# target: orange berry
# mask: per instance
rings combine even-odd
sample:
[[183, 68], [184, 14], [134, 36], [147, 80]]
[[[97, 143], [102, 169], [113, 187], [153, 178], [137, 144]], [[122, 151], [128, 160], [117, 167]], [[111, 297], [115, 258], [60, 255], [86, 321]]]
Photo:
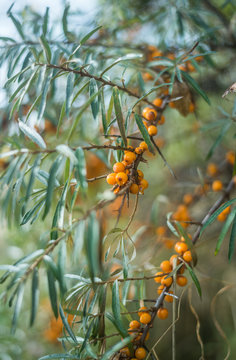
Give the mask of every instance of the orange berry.
[[141, 325], [139, 321], [135, 320], [131, 321], [129, 324], [129, 328], [132, 329], [139, 329]]
[[190, 194], [185, 194], [183, 198], [183, 201], [185, 205], [190, 205], [191, 204], [193, 200], [193, 196]]
[[142, 116], [144, 116], [146, 120], [150, 121], [154, 121], [157, 117], [157, 113], [156, 110], [149, 108], [149, 109], [145, 111], [145, 115]]
[[140, 347], [135, 351], [135, 355], [136, 359], [141, 360], [143, 360], [146, 356], [146, 351], [143, 347]]
[[159, 226], [158, 228], [157, 226], [156, 233], [157, 235], [162, 236], [166, 234], [167, 228], [164, 226]]
[[229, 151], [228, 153], [227, 151], [225, 158], [226, 156], [226, 161], [233, 166], [235, 162], [235, 153], [233, 151]]
[[143, 153], [143, 149], [141, 147], [137, 147], [136, 149], [135, 147], [135, 153], [138, 154], [142, 154]]
[[195, 111], [195, 107], [194, 103], [191, 102], [189, 105], [189, 112], [192, 113]]
[[199, 57], [195, 57], [195, 60], [198, 62], [202, 62], [204, 58], [202, 57], [204, 56], [197, 56]]
[[173, 101], [169, 102], [169, 106], [172, 108], [175, 108], [175, 102], [171, 102]]
[[207, 174], [210, 176], [214, 176], [218, 173], [218, 169], [217, 165], [213, 163], [209, 163], [207, 167]]
[[147, 308], [148, 307], [144, 306], [140, 308], [138, 314], [139, 318], [144, 312], [140, 310], [147, 310]]
[[183, 259], [187, 262], [191, 262], [192, 260], [192, 255], [190, 250], [186, 250], [188, 251], [185, 251], [183, 255]]
[[173, 281], [172, 277], [170, 277], [164, 276], [161, 280], [161, 284], [168, 287], [171, 286], [171, 285]]
[[131, 152], [129, 150], [134, 150], [134, 147], [130, 145], [126, 148], [130, 149], [128, 150], [125, 150], [124, 152], [126, 155], [127, 152]]
[[187, 69], [190, 73], [191, 72], [195, 71], [195, 67], [193, 66], [191, 62], [187, 62]]
[[127, 164], [131, 164], [135, 161], [136, 157], [135, 153], [131, 152], [128, 151], [124, 156], [124, 160]]
[[139, 146], [141, 148], [144, 150], [148, 150], [148, 144], [147, 146], [146, 141], [145, 143], [144, 141], [140, 143]]
[[167, 318], [168, 316], [168, 310], [165, 308], [159, 308], [157, 312], [157, 315], [159, 319], [163, 319], [163, 320]]
[[143, 80], [146, 81], [150, 81], [154, 79], [152, 75], [150, 73], [146, 72], [142, 74]]
[[164, 261], [160, 264], [160, 266], [163, 272], [168, 272], [172, 270], [172, 265], [171, 267], [170, 261], [166, 260]]
[[123, 163], [119, 162], [118, 162], [114, 164], [113, 167], [113, 171], [116, 173], [123, 172], [125, 171], [125, 167]]
[[114, 194], [116, 194], [120, 191], [120, 187], [119, 186], [115, 189], [114, 189], [113, 193], [114, 191]]
[[142, 179], [144, 178], [144, 174], [141, 170], [137, 170], [138, 176], [141, 180]]
[[142, 112], [142, 116], [146, 118], [147, 113], [152, 109], [148, 107], [145, 107]]
[[182, 287], [186, 286], [186, 285], [188, 281], [186, 277], [182, 275], [177, 275], [176, 281], [178, 285]]
[[125, 167], [127, 166], [127, 162], [123, 160], [122, 163]]
[[163, 54], [160, 50], [156, 49], [157, 50], [153, 51], [152, 55], [153, 59], [155, 57], [163, 56]]
[[155, 136], [156, 135], [158, 131], [156, 126], [152, 125], [148, 127], [148, 134], [151, 136]]
[[223, 188], [223, 183], [219, 180], [215, 180], [212, 184], [212, 190], [216, 192], [219, 191], [221, 191]]
[[161, 283], [162, 278], [163, 276], [163, 272], [158, 272], [154, 275], [158, 275], [154, 278], [154, 280], [156, 283]]
[[149, 185], [147, 180], [143, 179], [142, 178], [139, 182], [139, 187], [141, 191], [146, 190], [144, 189], [148, 188]]
[[153, 104], [158, 107], [162, 107], [161, 106], [163, 102], [164, 101], [160, 98], [156, 98], [155, 100], [154, 98]]
[[179, 268], [177, 273], [182, 275], [185, 271], [185, 265], [184, 264]]
[[120, 352], [121, 353], [127, 356], [128, 357], [130, 357], [131, 353], [130, 355], [130, 351], [128, 347], [125, 347], [121, 349]]
[[227, 206], [229, 207], [227, 207], [222, 211], [226, 214], [229, 214], [231, 210], [231, 206]]
[[112, 174], [108, 174], [106, 178], [107, 183], [110, 185], [115, 185], [116, 183], [116, 173], [110, 173]]
[[128, 180], [128, 175], [124, 172], [120, 172], [116, 174], [116, 180], [117, 184], [121, 186], [125, 184]]
[[146, 335], [145, 340], [146, 341], [149, 339], [150, 335], [149, 330]]
[[[173, 296], [169, 295], [166, 295], [164, 299], [166, 301], [170, 303], [174, 302], [173, 301]], [[169, 294], [173, 294], [173, 291], [169, 290], [168, 291]]]
[[134, 194], [138, 194], [139, 190], [139, 186], [137, 184], [133, 183], [130, 187], [130, 193]]
[[160, 295], [162, 292], [164, 288], [164, 285], [160, 285], [157, 290], [158, 295]]
[[180, 241], [176, 243], [174, 248], [175, 250], [178, 254], [182, 254], [186, 251], [188, 250], [188, 245], [184, 242], [180, 242]]
[[227, 216], [228, 215], [223, 212], [222, 212], [217, 216], [217, 220], [221, 222], [224, 222], [226, 220]]
[[163, 115], [161, 115], [161, 117], [159, 121], [158, 122], [159, 125], [163, 125], [165, 122], [165, 116]]
[[143, 313], [140, 317], [140, 322], [143, 324], [148, 324], [151, 320], [151, 315], [148, 313]]

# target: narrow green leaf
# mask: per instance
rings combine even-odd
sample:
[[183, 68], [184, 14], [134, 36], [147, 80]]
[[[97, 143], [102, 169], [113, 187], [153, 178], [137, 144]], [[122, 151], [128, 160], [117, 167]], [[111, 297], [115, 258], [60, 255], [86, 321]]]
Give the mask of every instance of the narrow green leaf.
[[59, 359], [73, 359], [71, 360], [80, 359], [74, 355], [72, 355], [65, 353], [66, 354], [60, 353], [62, 354], [53, 354], [44, 356], [39, 358], [38, 360], [42, 360]]
[[45, 200], [45, 198], [43, 199], [37, 203], [34, 207], [24, 214], [23, 218], [20, 224], [22, 226], [26, 224], [34, 215], [39, 208], [41, 207]]
[[120, 308], [119, 289], [118, 281], [116, 279], [115, 281], [112, 288], [112, 311], [114, 316], [116, 327], [122, 336], [122, 337], [126, 337], [128, 335], [127, 331], [124, 327], [121, 319]]
[[85, 157], [83, 149], [79, 147], [79, 148], [76, 149], [75, 154], [77, 161], [75, 164], [75, 176], [76, 178], [79, 182], [81, 186], [82, 191], [86, 191], [88, 185], [86, 177], [86, 164]]
[[25, 35], [24, 35], [21, 23], [15, 18], [11, 12], [8, 12], [8, 16], [10, 17], [16, 28], [19, 34], [24, 41], [25, 39]]
[[[97, 117], [99, 112], [99, 106], [98, 97], [96, 97], [92, 100], [91, 105], [91, 107], [94, 120], [97, 121]], [[89, 88], [90, 97], [93, 97], [94, 94], [98, 94], [98, 88], [96, 80], [92, 78], [90, 81]]]
[[101, 360], [110, 360], [114, 354], [124, 347], [132, 341], [132, 337], [130, 336], [126, 337], [125, 338], [114, 345], [113, 345], [111, 349], [110, 349], [106, 352], [105, 353], [101, 358]]
[[169, 86], [171, 84], [167, 83], [162, 83], [164, 84], [161, 84], [152, 88], [141, 97], [136, 101], [132, 107], [133, 110], [134, 108], [134, 107], [149, 95], [154, 92], [161, 87], [165, 86]]
[[38, 120], [42, 120], [41, 119], [44, 113], [46, 105], [47, 94], [48, 92], [51, 79], [53, 73], [51, 68], [47, 75], [45, 72], [45, 76], [44, 81], [42, 87], [42, 92], [41, 101], [39, 106], [38, 115]]
[[55, 278], [53, 273], [51, 269], [48, 266], [47, 270], [48, 288], [49, 292], [49, 296], [52, 309], [55, 317], [58, 318], [58, 310], [57, 293], [55, 283]]
[[49, 7], [46, 7], [45, 16], [44, 14], [43, 21], [43, 25], [42, 29], [43, 33], [43, 36], [46, 36], [47, 32], [48, 25], [49, 13]]
[[236, 234], [236, 211], [234, 211], [234, 216], [232, 228], [230, 237], [229, 244], [228, 257], [229, 261], [231, 261], [234, 251], [235, 246]]
[[31, 312], [30, 321], [30, 325], [31, 327], [34, 323], [36, 316], [39, 300], [39, 279], [38, 270], [36, 267], [33, 272], [32, 280], [31, 297]]
[[194, 79], [186, 72], [181, 70], [181, 73], [182, 75], [185, 79], [195, 90], [198, 94], [202, 96], [205, 101], [210, 105], [210, 101], [206, 93], [202, 90]]
[[198, 279], [195, 273], [191, 267], [190, 267], [188, 263], [185, 262], [185, 265], [187, 268], [193, 281], [195, 285], [197, 290], [200, 297], [201, 299], [202, 294], [201, 287]]
[[75, 74], [71, 72], [68, 76], [67, 78], [66, 93], [66, 113], [67, 117], [69, 117], [71, 105], [72, 104], [73, 92], [74, 86]]
[[230, 226], [234, 219], [236, 213], [235, 208], [228, 216], [223, 226], [218, 239], [215, 250], [215, 255], [217, 255], [220, 249], [224, 239], [230, 227]]
[[91, 280], [92, 280], [93, 283], [95, 277], [99, 275], [98, 274], [100, 269], [100, 256], [99, 241], [100, 239], [99, 224], [96, 218], [96, 213], [92, 212], [88, 219], [86, 235], [85, 236], [85, 246], [88, 265]]
[[51, 61], [51, 50], [49, 45], [44, 35], [41, 35], [39, 39], [45, 55], [45, 57], [49, 64]]
[[14, 334], [16, 330], [17, 322], [20, 312], [22, 304], [24, 292], [24, 288], [25, 284], [24, 282], [22, 283], [18, 286], [16, 295], [17, 297], [14, 310], [13, 317], [12, 321], [11, 334]]
[[114, 106], [115, 110], [116, 118], [120, 132], [121, 136], [125, 146], [127, 146], [127, 139], [126, 137], [124, 123], [120, 99], [119, 91], [117, 87], [114, 87], [113, 90]]
[[211, 147], [206, 157], [206, 160], [209, 160], [212, 156], [214, 152], [214, 151], [219, 144], [220, 146], [220, 144], [222, 141], [226, 133], [229, 129], [231, 127], [231, 123], [226, 123], [222, 128], [219, 135]]
[[119, 63], [124, 61], [136, 59], [141, 58], [144, 56], [141, 54], [136, 54], [132, 53], [134, 54], [128, 54], [123, 56], [119, 58], [111, 64], [106, 68], [103, 71], [100, 75], [101, 77], [109, 70], [114, 66]]
[[153, 153], [154, 155], [154, 150], [153, 145], [151, 141], [150, 137], [146, 128], [144, 125], [142, 118], [137, 114], [135, 112], [135, 120], [140, 131], [141, 135], [142, 135], [144, 140], [148, 146], [149, 151]]
[[46, 149], [46, 144], [41, 136], [35, 129], [30, 127], [23, 122], [19, 120], [18, 122], [20, 130], [31, 140], [41, 148], [44, 149]]
[[66, 250], [66, 241], [64, 240], [62, 241], [61, 241], [59, 245], [58, 260], [58, 265], [57, 263], [58, 271], [58, 279], [60, 288], [61, 298], [62, 299], [67, 290], [65, 282], [65, 278], [66, 260], [66, 255], [67, 257]]
[[52, 165], [49, 172], [49, 177], [47, 191], [46, 195], [45, 208], [45, 209], [42, 220], [43, 219], [44, 220], [48, 213], [50, 209], [52, 201], [53, 193], [55, 187], [57, 170], [58, 170], [61, 160], [60, 156], [59, 158], [56, 159]]
[[78, 160], [77, 159], [77, 158], [73, 150], [68, 146], [64, 144], [59, 144], [61, 145], [56, 146], [56, 150], [61, 154], [66, 157], [69, 158], [72, 164], [76, 164]]
[[64, 101], [64, 102], [61, 109], [59, 118], [57, 127], [57, 131], [56, 135], [57, 139], [59, 137], [59, 133], [62, 123], [65, 113], [66, 105], [66, 101]]
[[107, 124], [106, 113], [105, 104], [104, 95], [104, 91], [102, 88], [101, 97], [101, 109], [102, 117], [103, 131], [105, 135], [107, 132]]
[[61, 306], [61, 304], [59, 304], [59, 310], [60, 316], [62, 320], [64, 326], [66, 330], [76, 345], [78, 345], [78, 343], [76, 337], [73, 332], [64, 314], [64, 312]]
[[80, 43], [82, 45], [96, 32], [101, 28], [103, 27], [101, 26], [99, 26], [97, 27], [84, 36], [81, 40]]

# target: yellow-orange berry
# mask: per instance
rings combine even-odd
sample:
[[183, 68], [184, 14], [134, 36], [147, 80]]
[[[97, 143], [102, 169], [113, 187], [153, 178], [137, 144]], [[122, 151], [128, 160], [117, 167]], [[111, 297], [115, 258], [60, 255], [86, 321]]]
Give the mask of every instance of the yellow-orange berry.
[[183, 259], [187, 262], [191, 262], [192, 260], [192, 255], [190, 250], [186, 250], [188, 251], [185, 251], [183, 255]]
[[133, 183], [130, 187], [130, 193], [134, 194], [138, 194], [139, 190], [139, 186], [137, 184]]
[[227, 216], [228, 215], [223, 212], [222, 212], [217, 216], [217, 220], [221, 222], [224, 222], [226, 220]]
[[141, 180], [142, 179], [144, 178], [144, 174], [141, 170], [137, 170], [138, 176]]
[[174, 250], [175, 248], [175, 250], [178, 254], [182, 254], [186, 251], [188, 250], [188, 245], [184, 242], [177, 242], [175, 245]]
[[223, 188], [223, 183], [219, 180], [215, 180], [212, 184], [212, 190], [216, 192], [219, 191], [221, 191]]
[[131, 321], [129, 324], [129, 328], [132, 329], [139, 329], [141, 325], [139, 321], [135, 320]]
[[160, 226], [156, 228], [156, 234], [160, 236], [161, 236], [165, 235], [167, 230], [166, 226]]
[[114, 191], [114, 194], [116, 194], [120, 191], [120, 187], [119, 186], [115, 189], [114, 189], [113, 193]]
[[190, 194], [185, 194], [183, 198], [183, 201], [185, 205], [190, 205], [191, 204], [193, 200], [193, 196]]
[[154, 279], [155, 282], [157, 283], [161, 283], [162, 278], [163, 276], [163, 272], [158, 272], [155, 274], [156, 276]]
[[117, 172], [116, 179], [117, 184], [121, 186], [125, 184], [128, 180], [128, 175], [124, 172], [119, 172], [118, 174]]
[[149, 185], [147, 180], [143, 179], [142, 178], [139, 182], [139, 186], [140, 190], [146, 190], [144, 189], [148, 188]]
[[152, 125], [148, 127], [148, 134], [151, 136], [155, 136], [156, 135], [158, 131], [156, 126]]
[[124, 160], [127, 164], [131, 164], [135, 161], [136, 157], [135, 153], [131, 152], [128, 151], [124, 156]]
[[157, 315], [159, 319], [163, 319], [163, 320], [167, 318], [168, 316], [168, 310], [165, 308], [160, 308], [159, 310], [158, 308]]
[[172, 265], [171, 267], [170, 261], [166, 260], [164, 261], [160, 264], [160, 266], [163, 272], [170, 272], [172, 269]]
[[139, 147], [135, 148], [135, 153], [138, 154], [142, 154], [143, 152], [143, 148]]
[[125, 155], [127, 152], [131, 152], [129, 150], [134, 150], [134, 147], [130, 145], [126, 148], [130, 149], [128, 150], [125, 150], [124, 153]]
[[172, 108], [175, 108], [175, 102], [171, 102], [173, 101], [169, 102], [169, 106]]
[[162, 105], [163, 101], [161, 98], [156, 98], [155, 100], [154, 98], [153, 104], [158, 107], [160, 107]]
[[192, 113], [195, 111], [195, 104], [191, 102], [189, 105], [189, 112]]
[[182, 275], [178, 275], [176, 279], [177, 284], [182, 287], [186, 286], [186, 285], [188, 281], [186, 277]]
[[172, 277], [166, 277], [166, 276], [161, 279], [161, 284], [168, 287], [171, 286], [172, 282], [173, 282]]
[[[166, 295], [164, 299], [166, 301], [170, 303], [174, 302], [173, 301], [173, 296], [169, 295]], [[168, 291], [169, 294], [173, 294], [173, 291], [169, 290]]]
[[151, 315], [148, 313], [143, 313], [140, 317], [140, 322], [143, 324], [148, 324], [151, 320]]
[[159, 125], [163, 125], [165, 122], [165, 116], [163, 115], [161, 115], [161, 117], [159, 121], [158, 122]]
[[210, 176], [214, 176], [218, 173], [218, 169], [217, 165], [213, 163], [209, 163], [207, 167], [207, 174]]
[[128, 357], [130, 357], [131, 353], [130, 355], [130, 351], [128, 347], [125, 347], [121, 349], [120, 352], [121, 353], [127, 356]]
[[157, 118], [157, 114], [156, 110], [149, 108], [149, 110], [145, 111], [145, 115], [143, 115], [147, 121], [153, 121]]
[[147, 310], [147, 308], [148, 307], [144, 306], [140, 308], [138, 314], [139, 317], [145, 312], [140, 310]]
[[230, 151], [226, 153], [226, 160], [229, 164], [234, 165], [235, 161], [235, 153], [232, 151]]
[[147, 146], [146, 141], [145, 143], [144, 141], [140, 143], [139, 146], [139, 147], [143, 149], [143, 151], [146, 150], [148, 150], [148, 144]]
[[146, 350], [142, 347], [140, 347], [136, 349], [135, 353], [135, 357], [139, 360], [143, 360], [146, 356]]
[[110, 185], [115, 185], [116, 183], [116, 173], [110, 173], [112, 174], [108, 174], [106, 178], [107, 183]]
[[162, 292], [164, 288], [164, 285], [160, 285], [157, 290], [158, 295], [160, 295]]
[[149, 339], [150, 335], [149, 330], [146, 335], [145, 340], [146, 341]]
[[113, 171], [116, 173], [123, 172], [125, 171], [125, 167], [123, 163], [119, 162], [118, 162], [114, 164], [113, 167]]

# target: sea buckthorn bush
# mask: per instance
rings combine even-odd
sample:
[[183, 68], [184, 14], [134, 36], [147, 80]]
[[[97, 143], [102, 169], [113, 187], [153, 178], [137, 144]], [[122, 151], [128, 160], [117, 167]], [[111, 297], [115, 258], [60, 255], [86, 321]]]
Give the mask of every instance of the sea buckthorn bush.
[[232, 83], [235, 72], [234, 49], [236, 45], [235, 6], [233, 1], [118, 1], [99, 0], [91, 13], [85, 13], [74, 4], [67, 4], [59, 17], [48, 7], [38, 11], [29, 6], [18, 11], [13, 3], [7, 11], [6, 18], [15, 35], [0, 37], [0, 60], [4, 84], [0, 114], [0, 201], [2, 228], [0, 247], [3, 255], [0, 266], [1, 303], [0, 350], [3, 359], [93, 359], [106, 360], [169, 359], [232, 359], [236, 357], [233, 319], [236, 315], [234, 280], [236, 224], [236, 162], [235, 158], [236, 84]]

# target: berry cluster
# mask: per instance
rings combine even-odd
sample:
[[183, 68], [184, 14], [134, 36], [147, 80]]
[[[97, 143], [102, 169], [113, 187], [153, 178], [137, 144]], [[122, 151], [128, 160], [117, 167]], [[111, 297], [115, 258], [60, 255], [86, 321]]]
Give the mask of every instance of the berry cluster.
[[[142, 112], [142, 116], [145, 118], [144, 123], [145, 126], [150, 136], [154, 136], [157, 135], [158, 131], [156, 124], [161, 125], [162, 125], [165, 123], [165, 119], [164, 115], [160, 114], [158, 115], [157, 111], [154, 109], [149, 107], [145, 107]], [[159, 98], [154, 99], [153, 104], [154, 105], [157, 107], [161, 107], [163, 102], [163, 100], [160, 96]]]
[[148, 181], [144, 179], [144, 175], [142, 171], [137, 169], [135, 161], [137, 160], [137, 156], [141, 156], [148, 148], [147, 144], [143, 141], [135, 149], [131, 146], [129, 146], [129, 150], [124, 151], [124, 157], [122, 162], [118, 162], [113, 165], [113, 173], [108, 174], [106, 180], [108, 184], [113, 186], [114, 193], [117, 193], [127, 185], [127, 183], [130, 183], [129, 191], [133, 194], [137, 194], [139, 193], [143, 194], [145, 189], [149, 186]]

